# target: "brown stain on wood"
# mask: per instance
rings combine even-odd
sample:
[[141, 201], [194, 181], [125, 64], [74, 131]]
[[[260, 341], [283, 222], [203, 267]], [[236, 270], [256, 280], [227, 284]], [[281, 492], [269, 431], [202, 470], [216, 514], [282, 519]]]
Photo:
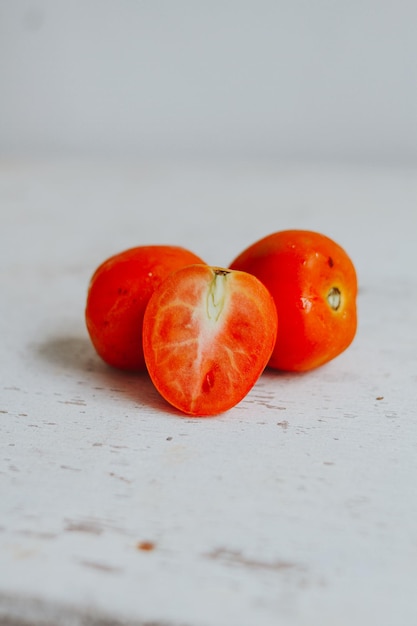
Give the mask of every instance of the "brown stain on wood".
[[154, 542], [146, 540], [145, 541], [141, 541], [136, 544], [136, 548], [139, 550], [147, 552], [152, 551], [154, 550], [156, 546]]
[[80, 564], [85, 567], [89, 568], [106, 573], [121, 573], [122, 569], [119, 567], [100, 562], [90, 561], [80, 561]]
[[87, 521], [69, 521], [64, 529], [67, 532], [77, 532], [90, 534], [95, 535], [101, 535], [103, 532], [103, 528], [96, 523], [91, 522]]
[[297, 564], [285, 561], [278, 560], [270, 561], [266, 561], [246, 556], [239, 551], [226, 549], [227, 548], [218, 548], [207, 554], [208, 558], [219, 560], [232, 565], [239, 565], [251, 569], [258, 570], [281, 571], [296, 569], [301, 569]]

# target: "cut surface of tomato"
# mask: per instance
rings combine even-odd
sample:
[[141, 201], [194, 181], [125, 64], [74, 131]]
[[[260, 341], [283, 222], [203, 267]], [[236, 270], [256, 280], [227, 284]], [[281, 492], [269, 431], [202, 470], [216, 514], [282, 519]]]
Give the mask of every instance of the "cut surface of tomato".
[[192, 265], [171, 274], [154, 292], [145, 311], [143, 330], [143, 345], [146, 364], [151, 378], [161, 395], [172, 405], [186, 414], [197, 416], [215, 415], [230, 409], [243, 399], [258, 379], [268, 362], [275, 342], [277, 330], [277, 315], [273, 299], [267, 290], [255, 277], [243, 272], [236, 272], [225, 269], [200, 265]]
[[89, 285], [85, 313], [86, 323], [90, 338], [97, 352], [104, 361], [114, 367], [127, 370], [145, 370], [142, 343], [142, 326], [145, 309], [151, 295], [157, 286], [173, 271], [190, 264], [204, 262], [196, 254], [181, 247], [169, 245], [150, 245], [131, 248], [115, 255], [103, 262], [94, 272]]
[[336, 357], [350, 345], [354, 338], [357, 326], [356, 298], [357, 294], [357, 280], [355, 268], [349, 256], [341, 246], [327, 236], [313, 231], [299, 230], [287, 230], [273, 233], [249, 246], [231, 263], [230, 268], [248, 272], [256, 276], [269, 290], [275, 301], [279, 322], [279, 330], [276, 343], [269, 364], [273, 368], [289, 371], [306, 371], [321, 365]]

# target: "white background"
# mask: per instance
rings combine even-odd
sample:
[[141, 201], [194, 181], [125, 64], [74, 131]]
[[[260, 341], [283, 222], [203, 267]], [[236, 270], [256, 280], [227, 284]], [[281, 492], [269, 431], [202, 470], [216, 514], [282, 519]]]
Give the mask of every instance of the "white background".
[[[187, 2], [0, 0], [0, 624], [82, 626], [165, 624], [179, 626], [405, 626], [417, 625], [417, 334], [416, 330], [417, 202], [417, 2], [404, 0]], [[325, 366], [301, 376], [266, 371], [245, 399], [230, 411], [212, 419], [191, 419], [174, 412], [159, 396], [148, 378], [110, 370], [95, 354], [85, 328], [84, 311], [88, 283], [95, 268], [110, 255], [133, 245], [171, 242], [189, 248], [210, 264], [225, 265], [254, 240], [283, 228], [307, 228], [328, 234], [345, 248], [358, 269], [358, 335], [347, 351]], [[139, 550], [142, 541], [154, 542], [154, 551]]]
[[336, 160], [387, 162], [417, 161], [417, 3], [412, 0], [241, 0], [211, 1], [57, 0], [0, 0], [0, 153], [59, 153], [185, 157], [208, 156], [220, 157]]

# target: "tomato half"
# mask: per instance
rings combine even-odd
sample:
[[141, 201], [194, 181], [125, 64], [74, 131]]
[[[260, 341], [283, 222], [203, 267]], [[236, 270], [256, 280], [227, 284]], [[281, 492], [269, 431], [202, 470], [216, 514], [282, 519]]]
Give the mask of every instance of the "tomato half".
[[152, 245], [131, 248], [109, 258], [96, 269], [90, 281], [85, 312], [86, 325], [92, 342], [97, 352], [104, 361], [114, 367], [127, 370], [144, 370], [145, 366], [142, 344], [142, 328], [144, 312], [150, 297], [157, 286], [173, 271], [193, 263], [203, 263], [200, 257], [182, 247], [166, 245]]
[[173, 406], [185, 413], [196, 416], [216, 415], [231, 408], [244, 398], [260, 376], [268, 361], [275, 343], [277, 328], [277, 315], [273, 300], [267, 289], [253, 276], [246, 273], [200, 265], [191, 265], [170, 275], [155, 291], [150, 299], [145, 313], [143, 327], [143, 345], [146, 364], [151, 378], [161, 395]]
[[290, 371], [306, 371], [326, 363], [344, 351], [353, 341], [357, 326], [356, 298], [357, 294], [357, 277], [353, 263], [341, 246], [323, 234], [305, 230], [287, 230], [271, 234], [256, 242], [243, 251], [230, 265], [231, 269], [242, 270], [253, 274], [267, 287], [274, 299], [278, 313], [279, 329], [276, 343], [269, 364], [273, 368]]

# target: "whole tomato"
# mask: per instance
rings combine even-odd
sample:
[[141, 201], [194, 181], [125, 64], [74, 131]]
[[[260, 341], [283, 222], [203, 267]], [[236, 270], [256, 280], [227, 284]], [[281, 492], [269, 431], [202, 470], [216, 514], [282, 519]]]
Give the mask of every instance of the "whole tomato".
[[91, 278], [88, 291], [85, 313], [86, 324], [92, 343], [100, 357], [111, 366], [126, 370], [141, 370], [145, 369], [142, 341], [142, 331], [144, 312], [152, 293], [170, 273], [187, 265], [204, 262], [192, 252], [181, 247], [169, 245], [149, 245], [128, 249], [109, 258], [98, 267]]
[[357, 326], [356, 298], [357, 294], [357, 278], [355, 268], [347, 253], [335, 241], [320, 233], [304, 230], [286, 230], [273, 233], [254, 243], [245, 250], [231, 263], [230, 268], [252, 273], [267, 287], [274, 299], [278, 315], [279, 328], [276, 343], [268, 365], [273, 368], [289, 371], [306, 371], [326, 363], [344, 351], [353, 341]]

